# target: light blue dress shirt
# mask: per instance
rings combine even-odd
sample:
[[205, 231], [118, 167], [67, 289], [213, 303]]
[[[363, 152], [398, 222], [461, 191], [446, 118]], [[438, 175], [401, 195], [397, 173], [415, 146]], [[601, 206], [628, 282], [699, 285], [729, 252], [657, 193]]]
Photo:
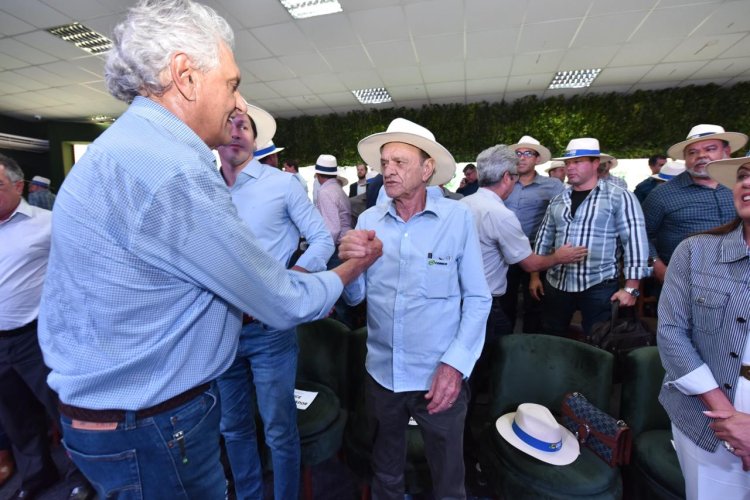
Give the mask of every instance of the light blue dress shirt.
[[257, 239], [260, 246], [287, 267], [292, 256], [298, 247], [300, 235], [304, 236], [309, 246], [295, 264], [311, 272], [326, 270], [326, 264], [335, 249], [329, 232], [319, 212], [315, 209], [295, 175], [259, 163], [256, 159], [252, 159], [240, 172], [235, 183], [229, 190], [240, 217], [250, 228]]
[[346, 287], [344, 296], [348, 303], [355, 304], [367, 298], [368, 313], [367, 368], [369, 374], [382, 386], [395, 392], [428, 390], [439, 362], [449, 364], [468, 378], [483, 347], [486, 322], [491, 305], [491, 298], [484, 274], [482, 257], [475, 225], [468, 206], [443, 197], [439, 189], [429, 189], [425, 209], [405, 222], [397, 214], [392, 200], [363, 211], [358, 220], [357, 229], [374, 229], [383, 244], [383, 255], [357, 280]]
[[564, 186], [559, 179], [548, 177], [536, 174], [532, 182], [525, 186], [519, 181], [515, 184], [513, 190], [504, 202], [506, 207], [512, 211], [518, 219], [525, 234], [533, 246], [535, 241], [538, 229], [551, 199], [563, 192]]
[[136, 410], [155, 405], [196, 386], [214, 379], [230, 366], [236, 354], [242, 310], [277, 329], [287, 328], [325, 316], [343, 289], [339, 276], [331, 272], [308, 274], [290, 271], [264, 251], [238, 215], [211, 151], [189, 127], [161, 105], [138, 96], [128, 110], [90, 146], [85, 156], [75, 165], [59, 191], [53, 214], [52, 245], [39, 318], [39, 338], [46, 364], [52, 369], [47, 382], [64, 403], [86, 408]]

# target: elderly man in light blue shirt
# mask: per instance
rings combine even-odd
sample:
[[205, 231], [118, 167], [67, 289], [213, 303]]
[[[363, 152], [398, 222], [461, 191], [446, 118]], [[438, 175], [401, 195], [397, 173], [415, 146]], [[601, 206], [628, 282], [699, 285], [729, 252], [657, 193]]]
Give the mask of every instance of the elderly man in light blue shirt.
[[[294, 392], [298, 348], [295, 329], [276, 329], [245, 314], [237, 356], [233, 364], [217, 381], [222, 401], [221, 427], [233, 476], [237, 499], [261, 498], [263, 494], [262, 471], [255, 426], [255, 401], [263, 421], [266, 443], [270, 448], [274, 474], [274, 498], [297, 498], [300, 478], [300, 448]], [[333, 242], [323, 220], [294, 176], [258, 162], [253, 156], [256, 146], [256, 136], [264, 144], [276, 131], [276, 121], [264, 110], [248, 104], [248, 114], [238, 114], [232, 118], [232, 141], [218, 149], [221, 160], [221, 171], [239, 214], [257, 238], [259, 245], [288, 268], [299, 245], [300, 236], [304, 236], [309, 245], [291, 269], [303, 272], [323, 271], [334, 249]], [[248, 391], [248, 369], [252, 374], [252, 382]]]
[[60, 398], [61, 425], [68, 454], [94, 485], [100, 498], [127, 496], [142, 498], [224, 498], [227, 486], [220, 461], [219, 400], [213, 381], [234, 363], [243, 311], [280, 330], [326, 315], [346, 284], [380, 255], [374, 238], [369, 258], [350, 260], [331, 272], [305, 274], [289, 270], [267, 253], [239, 216], [210, 150], [231, 141], [230, 116], [247, 111], [239, 91], [240, 73], [231, 50], [233, 35], [228, 23], [209, 7], [188, 0], [179, 2], [142, 1], [129, 10], [127, 19], [115, 28], [105, 72], [110, 93], [130, 104], [126, 112], [96, 140], [62, 183], [53, 214], [52, 243], [39, 320], [39, 341], [50, 372], [48, 383]]
[[359, 142], [359, 153], [366, 162], [382, 173], [388, 199], [361, 214], [355, 231], [348, 232], [342, 241], [340, 254], [343, 259], [359, 254], [350, 251], [350, 243], [377, 235], [383, 242], [384, 254], [367, 273], [345, 289], [345, 299], [354, 305], [366, 297], [368, 306], [367, 401], [376, 426], [372, 457], [374, 498], [404, 498], [405, 429], [411, 415], [423, 431], [426, 453], [433, 480], [433, 493], [436, 498], [464, 498], [463, 432], [469, 394], [466, 382], [482, 349], [485, 326], [491, 299], [484, 275], [479, 241], [471, 214], [466, 206], [444, 198], [438, 188], [427, 190], [427, 184], [438, 186], [451, 178], [455, 170], [455, 163], [450, 153], [436, 141], [430, 130], [398, 117], [389, 126], [387, 132], [372, 135]]

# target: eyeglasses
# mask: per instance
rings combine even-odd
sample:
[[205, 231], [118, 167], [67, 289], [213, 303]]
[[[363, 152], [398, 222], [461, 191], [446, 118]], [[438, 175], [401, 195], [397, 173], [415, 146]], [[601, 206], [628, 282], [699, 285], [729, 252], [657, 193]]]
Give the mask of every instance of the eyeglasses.
[[521, 157], [531, 158], [532, 157], [538, 157], [539, 155], [537, 152], [528, 150], [524, 151], [517, 151], [519, 150], [515, 151], [516, 156], [520, 158]]

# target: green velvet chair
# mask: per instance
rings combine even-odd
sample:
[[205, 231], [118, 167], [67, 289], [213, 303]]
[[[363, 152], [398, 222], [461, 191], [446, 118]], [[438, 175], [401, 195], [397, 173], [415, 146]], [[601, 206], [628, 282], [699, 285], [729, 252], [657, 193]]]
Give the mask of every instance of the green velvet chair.
[[[349, 344], [349, 377], [352, 387], [350, 403], [351, 411], [344, 437], [344, 459], [358, 479], [362, 498], [369, 498], [369, 486], [372, 476], [370, 462], [372, 435], [369, 427], [366, 409], [364, 385], [366, 374], [365, 368], [367, 328], [363, 327], [351, 332]], [[407, 444], [407, 457], [405, 471], [405, 491], [409, 494], [421, 494], [431, 489], [431, 477], [424, 453], [424, 442], [419, 428], [415, 426], [407, 426], [406, 432]]]
[[554, 466], [532, 458], [509, 444], [499, 435], [495, 427], [495, 420], [503, 414], [516, 411], [519, 404], [528, 402], [544, 405], [558, 418], [563, 397], [567, 392], [581, 392], [595, 405], [605, 411], [609, 411], [614, 360], [610, 353], [571, 339], [538, 334], [513, 334], [501, 338], [493, 364], [493, 369], [489, 420], [481, 435], [478, 458], [484, 474], [499, 497], [510, 499], [617, 499], [622, 497], [622, 482], [619, 469], [611, 468], [589, 450], [582, 446], [580, 456], [570, 465]]
[[312, 499], [312, 466], [317, 465], [335, 456], [341, 448], [343, 435], [347, 420], [347, 412], [342, 402], [349, 399], [349, 387], [347, 379], [349, 328], [343, 324], [333, 319], [325, 319], [303, 324], [297, 327], [297, 336], [299, 348], [296, 389], [318, 393], [308, 408], [297, 412], [297, 417], [301, 446], [301, 457], [303, 468], [303, 498]]
[[671, 443], [672, 436], [670, 420], [658, 400], [658, 396], [665, 372], [660, 359], [657, 347], [644, 347], [630, 352], [625, 358], [621, 405], [621, 416], [631, 427], [634, 438], [631, 464], [624, 469], [626, 496], [633, 499], [648, 499], [673, 500], [685, 498], [684, 478], [681, 471], [676, 453]]

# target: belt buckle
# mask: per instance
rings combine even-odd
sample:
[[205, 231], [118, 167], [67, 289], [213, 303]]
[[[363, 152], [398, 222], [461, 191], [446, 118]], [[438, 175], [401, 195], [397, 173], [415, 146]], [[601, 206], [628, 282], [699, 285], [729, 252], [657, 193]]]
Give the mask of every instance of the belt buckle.
[[742, 365], [740, 371], [740, 376], [744, 377], [745, 379], [750, 380], [750, 365]]

